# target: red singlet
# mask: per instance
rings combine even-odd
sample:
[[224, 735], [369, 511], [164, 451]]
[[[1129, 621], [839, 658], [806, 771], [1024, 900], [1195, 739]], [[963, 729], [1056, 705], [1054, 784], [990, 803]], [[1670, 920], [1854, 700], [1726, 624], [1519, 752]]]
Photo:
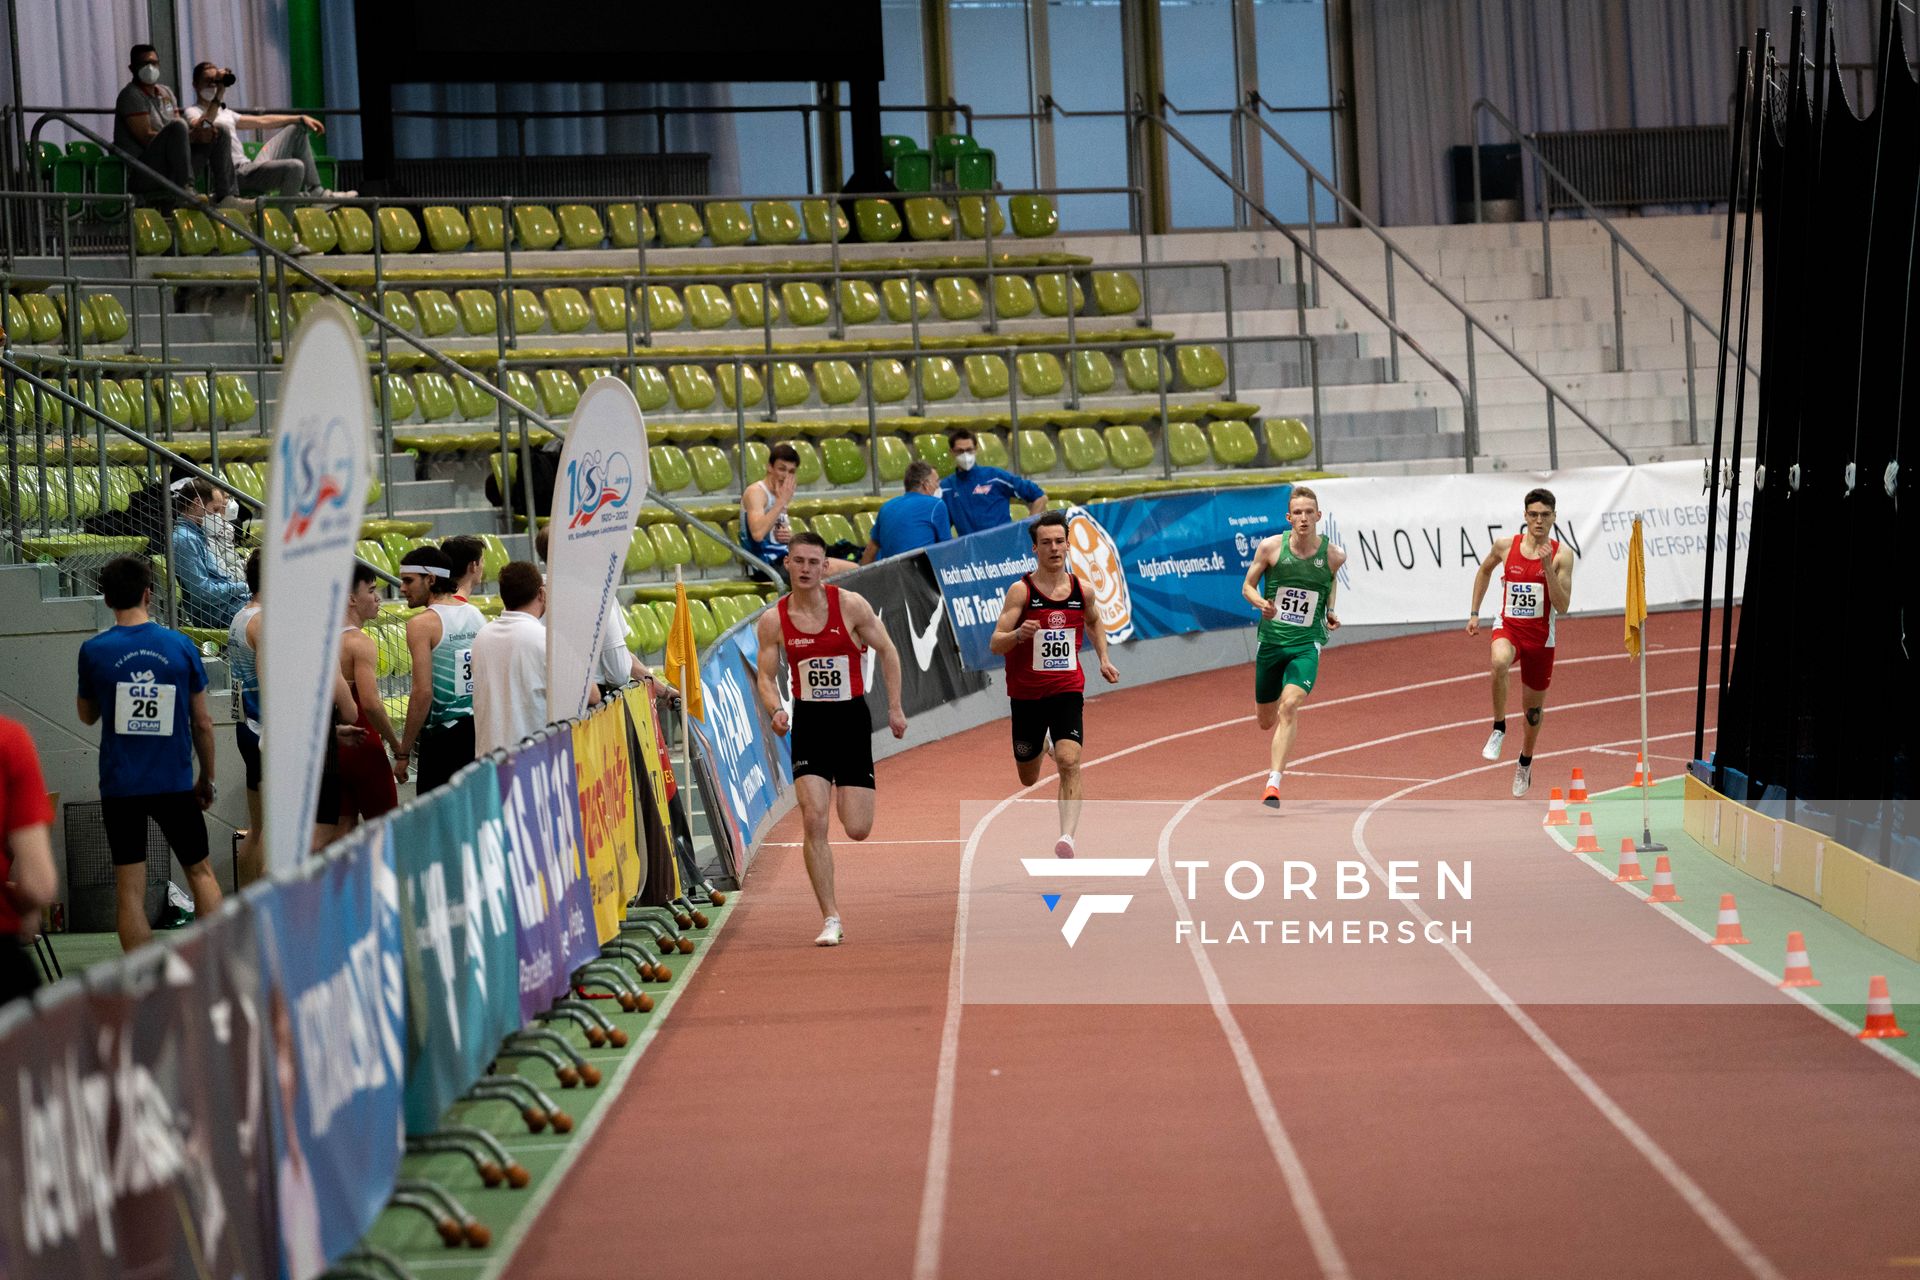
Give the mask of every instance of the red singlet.
[[778, 605], [784, 651], [789, 667], [792, 696], [795, 702], [840, 703], [854, 702], [864, 697], [863, 661], [865, 647], [858, 642], [842, 620], [838, 586], [823, 585], [827, 606], [827, 624], [819, 633], [807, 633], [796, 628], [789, 611], [790, 595], [781, 598]]
[[1069, 574], [1068, 594], [1064, 599], [1052, 600], [1041, 593], [1031, 573], [1022, 578], [1028, 589], [1028, 599], [1020, 616], [1021, 625], [1031, 618], [1040, 620], [1041, 628], [1031, 640], [1018, 642], [1004, 659], [1009, 698], [1036, 699], [1058, 694], [1084, 692], [1085, 677], [1079, 661], [1079, 650], [1084, 641], [1086, 591], [1077, 576]]

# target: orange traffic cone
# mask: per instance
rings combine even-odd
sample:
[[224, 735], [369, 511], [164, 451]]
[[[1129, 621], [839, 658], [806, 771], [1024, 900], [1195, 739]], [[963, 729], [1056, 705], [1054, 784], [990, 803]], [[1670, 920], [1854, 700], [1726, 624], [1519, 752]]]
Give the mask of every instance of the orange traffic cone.
[[1593, 825], [1591, 813], [1587, 811], [1581, 811], [1577, 839], [1573, 851], [1587, 853], [1597, 853], [1601, 851]]
[[1588, 804], [1588, 793], [1582, 769], [1577, 767], [1572, 770], [1572, 776], [1567, 799], [1569, 804]]
[[1548, 827], [1568, 825], [1569, 821], [1565, 800], [1561, 788], [1550, 789], [1549, 808], [1543, 824]]
[[1864, 1028], [1859, 1034], [1860, 1039], [1895, 1038], [1904, 1037], [1908, 1034], [1897, 1025], [1886, 977], [1875, 975], [1870, 980], [1868, 1010]]
[[1637, 850], [1634, 842], [1630, 837], [1622, 840], [1620, 852], [1618, 874], [1613, 878], [1615, 883], [1641, 882], [1647, 880], [1639, 865]]
[[1634, 774], [1630, 785], [1634, 787], [1645, 787], [1650, 785], [1650, 776], [1645, 768], [1644, 754], [1637, 753]]
[[1710, 945], [1746, 945], [1749, 941], [1742, 931], [1733, 893], [1722, 893], [1720, 903], [1716, 934], [1710, 941]]
[[1801, 931], [1793, 931], [1788, 934], [1784, 977], [1778, 985], [1781, 989], [1799, 988], [1821, 986], [1820, 982], [1813, 974]]
[[1669, 858], [1665, 855], [1660, 855], [1656, 859], [1652, 890], [1646, 901], [1654, 903], [1670, 903], [1682, 901], [1675, 888]]

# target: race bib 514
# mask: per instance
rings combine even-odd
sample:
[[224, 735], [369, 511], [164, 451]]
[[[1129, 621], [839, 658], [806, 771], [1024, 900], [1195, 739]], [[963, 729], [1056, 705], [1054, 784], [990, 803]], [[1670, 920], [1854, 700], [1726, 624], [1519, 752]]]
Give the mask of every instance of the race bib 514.
[[1274, 598], [1276, 609], [1275, 621], [1289, 625], [1304, 627], [1312, 625], [1317, 613], [1320, 593], [1310, 589], [1295, 587], [1280, 587]]

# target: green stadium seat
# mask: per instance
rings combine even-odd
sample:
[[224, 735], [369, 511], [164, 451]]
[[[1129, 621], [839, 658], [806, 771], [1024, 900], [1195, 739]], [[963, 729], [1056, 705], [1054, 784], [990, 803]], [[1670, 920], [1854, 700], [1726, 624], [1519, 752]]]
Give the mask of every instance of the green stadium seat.
[[[664, 573], [692, 564], [692, 552], [681, 526], [676, 522], [663, 522], [652, 526], [649, 530], [654, 546], [656, 567]], [[656, 464], [655, 477], [655, 487], [667, 491], [660, 483]]]
[[895, 188], [902, 192], [924, 192], [932, 189], [934, 168], [932, 152], [915, 148], [902, 152], [894, 158], [891, 168]]
[[674, 399], [670, 381], [659, 367], [651, 365], [636, 365], [629, 373], [628, 380], [642, 409], [647, 412], [655, 412], [665, 408]]
[[671, 444], [652, 445], [649, 450], [652, 485], [662, 493], [672, 494], [687, 488], [694, 483], [694, 475], [691, 464], [683, 450], [679, 446]]
[[733, 309], [724, 290], [713, 284], [694, 284], [686, 287], [684, 294], [686, 310], [696, 329], [709, 330], [723, 327], [732, 322]]
[[1141, 425], [1121, 424], [1108, 427], [1104, 433], [1105, 446], [1114, 466], [1123, 471], [1143, 470], [1155, 461], [1153, 441]]
[[1025, 427], [1017, 433], [1016, 469], [1021, 475], [1030, 476], [1043, 475], [1053, 471], [1059, 463], [1055, 448], [1044, 431]]
[[573, 250], [596, 249], [606, 240], [606, 229], [599, 214], [592, 206], [581, 204], [566, 204], [558, 207], [557, 213], [562, 239], [566, 248]]
[[1162, 425], [1171, 464], [1176, 470], [1203, 465], [1211, 459], [1204, 432], [1196, 422], [1174, 421]]
[[496, 416], [498, 401], [482, 385], [465, 378], [450, 379], [457, 406], [457, 415], [461, 420], [472, 421]]
[[624, 333], [631, 318], [631, 303], [625, 288], [621, 286], [592, 286], [589, 291], [587, 300], [595, 326], [603, 332]]
[[339, 236], [337, 225], [327, 211], [312, 207], [300, 207], [293, 210], [293, 219], [299, 240], [313, 253], [325, 253], [337, 248]]
[[215, 231], [217, 252], [225, 257], [251, 252], [253, 247], [250, 241], [229, 226], [230, 222], [251, 226], [253, 220], [245, 210], [226, 210], [216, 217], [210, 215], [209, 220]]
[[484, 582], [498, 582], [500, 571], [513, 559], [499, 534], [492, 533], [480, 534], [485, 548], [481, 560]]
[[217, 245], [211, 222], [204, 213], [193, 209], [175, 209], [173, 213], [174, 242], [178, 253], [185, 256], [201, 256], [212, 253]]
[[579, 386], [565, 369], [539, 369], [534, 374], [534, 381], [541, 403], [547, 416], [551, 418], [562, 418], [572, 414], [579, 401]]
[[771, 366], [771, 387], [774, 404], [780, 408], [789, 408], [803, 404], [811, 397], [812, 388], [805, 371], [799, 364], [789, 361], [774, 361]]
[[561, 228], [551, 209], [543, 204], [514, 205], [512, 212], [516, 245], [522, 249], [540, 251], [552, 249], [561, 239]]
[[219, 374], [215, 380], [215, 403], [222, 421], [230, 425], [236, 425], [251, 420], [257, 409], [257, 402], [253, 391], [243, 376], [236, 374]]
[[784, 283], [779, 289], [789, 323], [800, 328], [825, 325], [831, 317], [831, 303], [827, 294], [820, 284], [809, 280]]
[[53, 295], [42, 293], [30, 293], [19, 296], [19, 304], [26, 314], [27, 326], [24, 332], [28, 341], [37, 344], [53, 343], [59, 340], [63, 331], [61, 310]]
[[713, 371], [713, 380], [726, 408], [731, 409], [742, 406], [751, 407], [759, 405], [763, 400], [765, 392], [764, 384], [758, 369], [749, 362], [720, 364]]
[[915, 435], [912, 440], [913, 450], [918, 460], [928, 463], [943, 477], [952, 474], [956, 469], [946, 437], [938, 432], [922, 432]]
[[799, 464], [796, 474], [796, 483], [801, 486], [813, 486], [819, 484], [824, 476], [824, 469], [818, 453], [810, 441], [802, 438], [794, 438], [786, 441], [799, 454]]
[[754, 226], [745, 206], [738, 201], [712, 201], [705, 205], [705, 219], [708, 236], [714, 246], [727, 247], [746, 244], [753, 238]]
[[579, 368], [577, 372], [577, 380], [583, 392], [587, 389], [597, 380], [616, 376], [612, 368], [597, 366]]
[[402, 207], [384, 207], [379, 210], [378, 224], [382, 251], [386, 253], [411, 253], [418, 249], [422, 237], [420, 226], [409, 209]]
[[1010, 455], [1005, 445], [996, 433], [989, 431], [976, 432], [975, 438], [978, 461], [983, 465], [1005, 469], [1011, 465]]
[[[712, 644], [719, 631], [705, 600], [694, 597], [688, 600], [688, 613], [696, 645], [703, 650]], [[709, 538], [699, 540], [711, 542]]]
[[969, 239], [986, 239], [989, 227], [993, 236], [997, 237], [1003, 234], [1006, 228], [1006, 220], [997, 199], [971, 195], [956, 198], [956, 208], [962, 235]]
[[458, 290], [454, 298], [462, 326], [469, 336], [491, 336], [497, 332], [496, 300], [494, 294], [488, 290], [474, 288]]
[[958, 394], [960, 387], [959, 373], [952, 359], [944, 356], [922, 356], [915, 360], [916, 371], [920, 380], [922, 393], [926, 400], [941, 401], [950, 399]]
[[1138, 282], [1131, 273], [1122, 271], [1098, 270], [1092, 273], [1092, 283], [1097, 310], [1103, 315], [1132, 315], [1141, 308], [1141, 295]]
[[1009, 376], [1005, 360], [997, 354], [974, 354], [964, 358], [963, 365], [968, 391], [973, 398], [983, 400], [999, 399], [1008, 396]]
[[412, 300], [422, 334], [429, 338], [437, 338], [454, 333], [460, 326], [460, 315], [446, 291], [435, 289], [423, 289], [415, 292]]
[[668, 369], [668, 380], [676, 407], [687, 412], [701, 412], [711, 407], [717, 394], [711, 377], [705, 368], [695, 365], [674, 365]]
[[838, 487], [847, 487], [865, 482], [867, 474], [867, 457], [864, 449], [851, 438], [843, 436], [831, 436], [823, 439], [820, 446], [823, 457], [823, 469], [829, 484]]
[[1181, 388], [1188, 391], [1206, 390], [1223, 384], [1227, 377], [1226, 364], [1221, 352], [1214, 347], [1201, 345], [1180, 345], [1174, 350]]
[[[745, 446], [745, 460], [740, 466], [740, 470], [748, 484], [764, 477], [767, 468], [770, 450], [766, 443], [756, 440], [748, 440]], [[739, 452], [737, 448], [729, 451], [730, 455], [738, 459]]]
[[893, 404], [905, 400], [911, 393], [912, 385], [904, 363], [895, 357], [872, 360], [869, 367], [870, 395], [875, 402], [881, 404]]
[[270, 208], [261, 212], [257, 230], [262, 239], [279, 253], [291, 253], [295, 246], [296, 238], [291, 221], [283, 210]]
[[173, 235], [164, 216], [156, 210], [145, 208], [133, 210], [133, 229], [136, 252], [143, 256], [163, 254], [173, 247]]
[[764, 287], [759, 282], [738, 282], [731, 287], [730, 294], [735, 314], [743, 326], [759, 327], [779, 320], [781, 312], [777, 298], [769, 298]]
[[[376, 376], [373, 385], [375, 403], [386, 420], [397, 423], [410, 419], [417, 412], [417, 403], [410, 387], [401, 375], [389, 373], [383, 377]], [[194, 396], [194, 387], [198, 384], [196, 380], [188, 380], [188, 393], [190, 398]]]
[[[689, 527], [686, 532], [696, 565], [705, 570], [719, 569], [733, 563], [732, 546], [729, 542], [708, 535], [696, 529]], [[717, 636], [726, 624], [715, 618], [713, 622], [713, 634]], [[696, 643], [699, 639], [699, 628], [696, 621], [695, 630]], [[697, 602], [690, 599], [690, 604]], [[708, 602], [696, 601], [703, 604]]]
[[548, 319], [545, 307], [533, 290], [525, 288], [515, 288], [511, 295], [514, 330], [515, 335], [527, 335], [541, 332], [546, 328]]
[[1168, 363], [1158, 350], [1148, 347], [1135, 347], [1124, 350], [1122, 359], [1126, 382], [1130, 390], [1137, 393], [1156, 393], [1164, 386], [1171, 386], [1172, 374]]
[[651, 213], [645, 207], [629, 203], [618, 203], [607, 206], [606, 219], [609, 241], [612, 247], [620, 249], [634, 249], [645, 243], [651, 243], [655, 237], [656, 229]]
[[677, 329], [685, 322], [687, 312], [679, 297], [671, 287], [660, 285], [648, 285], [646, 291], [648, 322], [652, 331], [669, 331]]
[[1082, 395], [1097, 395], [1106, 393], [1114, 387], [1116, 378], [1111, 361], [1105, 353], [1098, 351], [1079, 351], [1074, 353], [1072, 360], [1074, 381], [1078, 393]]
[[344, 254], [370, 254], [373, 250], [375, 231], [372, 219], [366, 210], [358, 207], [343, 206], [333, 210], [331, 214], [336, 229], [338, 250]]
[[875, 442], [878, 473], [883, 485], [896, 485], [902, 482], [907, 468], [912, 459], [911, 452], [906, 442], [896, 435], [881, 435]]
[[1084, 304], [1084, 293], [1077, 279], [1063, 273], [1043, 273], [1033, 279], [1042, 315], [1058, 318], [1080, 313]]
[[429, 422], [443, 421], [454, 417], [458, 407], [454, 392], [445, 375], [437, 372], [420, 372], [413, 375], [413, 388], [422, 418]]
[[852, 523], [845, 515], [838, 512], [828, 511], [819, 514], [811, 520], [811, 529], [831, 545], [840, 542], [845, 542], [859, 545], [861, 541], [858, 537]]
[[1299, 462], [1313, 453], [1313, 440], [1311, 432], [1303, 421], [1293, 418], [1267, 419], [1263, 424], [1270, 464], [1283, 464]]
[[96, 293], [87, 298], [83, 304], [89, 306], [93, 313], [98, 340], [102, 342], [117, 342], [126, 337], [130, 328], [129, 318], [120, 300], [110, 293]]
[[1050, 200], [1046, 196], [1030, 195], [1020, 195], [1009, 198], [1009, 208], [1014, 228], [1019, 237], [1034, 238], [1055, 235], [1058, 230], [1058, 217]]
[[624, 563], [624, 569], [627, 574], [641, 573], [653, 567], [655, 559], [655, 551], [651, 540], [646, 534], [645, 529], [636, 528], [633, 533]]
[[899, 214], [890, 201], [878, 199], [862, 199], [856, 201], [854, 216], [859, 229], [860, 239], [868, 243], [889, 243], [899, 239], [903, 229]]
[[1036, 310], [1037, 302], [1035, 291], [1030, 281], [1022, 277], [1001, 275], [993, 278], [992, 285], [996, 317], [1000, 319], [1015, 319], [1027, 317]]
[[1222, 420], [1211, 423], [1209, 427], [1210, 442], [1216, 462], [1225, 467], [1241, 467], [1255, 465], [1258, 457], [1258, 444], [1250, 425], [1243, 420]]
[[731, 487], [734, 478], [731, 466], [724, 452], [717, 446], [710, 444], [696, 444], [686, 448], [686, 455], [693, 474], [694, 482], [702, 493], [720, 492]]
[[131, 402], [119, 385], [110, 379], [102, 379], [98, 389], [99, 405], [100, 411], [117, 423], [126, 426], [133, 426]]
[[467, 213], [472, 233], [472, 247], [477, 250], [492, 252], [502, 252], [506, 244], [506, 224], [503, 207], [496, 205], [468, 205]]
[[978, 318], [984, 311], [984, 299], [976, 281], [968, 277], [942, 277], [935, 280], [934, 293], [942, 318], [951, 321], [965, 321]]
[[419, 320], [412, 301], [405, 293], [396, 290], [386, 292], [380, 297], [381, 310], [386, 319], [408, 333], [417, 333], [419, 329]]
[[698, 212], [692, 204], [681, 202], [667, 202], [655, 206], [654, 212], [662, 243], [668, 247], [688, 247], [699, 243], [707, 234]]
[[864, 280], [849, 280], [838, 283], [841, 316], [844, 323], [850, 325], [869, 324], [879, 319], [882, 309], [880, 297], [871, 282]]
[[1068, 427], [1059, 432], [1060, 445], [1069, 471], [1079, 474], [1100, 470], [1108, 465], [1107, 452], [1098, 434], [1090, 428], [1080, 427]]
[[762, 245], [785, 245], [797, 242], [800, 238], [802, 230], [801, 222], [792, 205], [784, 201], [759, 201], [754, 203], [752, 210], [755, 239]]
[[522, 369], [507, 369], [498, 374], [497, 385], [509, 398], [533, 411], [539, 411], [541, 404], [541, 398], [533, 378], [528, 372]]
[[1065, 385], [1065, 374], [1058, 358], [1050, 352], [1022, 352], [1015, 357], [1022, 395], [1026, 397], [1047, 398], [1062, 395]]
[[[664, 649], [667, 633], [653, 609], [645, 603], [637, 603], [627, 608], [630, 648], [638, 654], [654, 654]], [[635, 541], [646, 545], [647, 568], [652, 566], [654, 554], [651, 540], [644, 535], [636, 533]], [[641, 572], [645, 570], [630, 570], [628, 572]]]
[[850, 229], [846, 214], [837, 202], [823, 199], [804, 200], [801, 205], [802, 217], [808, 241], [818, 243], [843, 242], [848, 239]]
[[553, 332], [567, 334], [580, 332], [588, 328], [593, 316], [578, 288], [568, 287], [547, 288], [544, 293], [544, 302]]
[[472, 232], [464, 214], [456, 206], [427, 206], [422, 211], [426, 241], [433, 252], [450, 253], [466, 249], [472, 240]]
[[895, 277], [883, 280], [880, 291], [890, 320], [896, 323], [909, 323], [916, 315], [924, 320], [932, 310], [932, 298], [923, 281]]
[[850, 362], [841, 359], [815, 362], [813, 369], [815, 381], [821, 403], [832, 406], [851, 404], [860, 399], [863, 389], [861, 377]]
[[905, 201], [907, 226], [912, 239], [919, 241], [952, 239], [955, 225], [953, 214], [943, 199], [921, 195]]

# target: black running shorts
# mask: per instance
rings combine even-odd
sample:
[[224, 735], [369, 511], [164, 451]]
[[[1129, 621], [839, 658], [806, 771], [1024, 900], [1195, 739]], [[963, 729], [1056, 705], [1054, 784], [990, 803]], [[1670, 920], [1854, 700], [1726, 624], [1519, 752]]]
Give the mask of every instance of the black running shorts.
[[874, 726], [864, 698], [841, 703], [794, 702], [791, 714], [792, 773], [795, 778], [808, 775], [823, 777], [835, 786], [874, 789], [875, 777], [871, 739]]

